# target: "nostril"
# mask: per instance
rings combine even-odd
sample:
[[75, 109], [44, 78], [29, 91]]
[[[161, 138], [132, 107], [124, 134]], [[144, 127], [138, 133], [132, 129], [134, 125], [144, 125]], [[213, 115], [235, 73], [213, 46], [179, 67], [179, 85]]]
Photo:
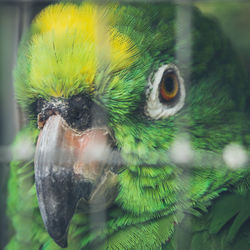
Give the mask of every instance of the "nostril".
[[41, 113], [39, 113], [37, 117], [37, 124], [39, 129], [42, 129], [44, 126], [46, 120], [43, 114]]
[[46, 121], [50, 116], [58, 114], [58, 113], [57, 109], [51, 108], [53, 109], [46, 109], [42, 111], [38, 114], [37, 121], [38, 128], [41, 129], [44, 127]]
[[49, 117], [54, 114], [55, 114], [55, 109], [50, 109], [45, 111], [46, 113], [46, 117], [48, 120], [48, 116]]

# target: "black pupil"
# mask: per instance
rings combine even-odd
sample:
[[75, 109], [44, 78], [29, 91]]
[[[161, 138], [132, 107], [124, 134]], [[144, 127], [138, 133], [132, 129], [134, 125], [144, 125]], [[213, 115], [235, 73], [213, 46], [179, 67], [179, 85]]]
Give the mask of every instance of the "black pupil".
[[173, 76], [166, 76], [164, 80], [164, 84], [166, 91], [170, 93], [173, 92], [174, 88], [174, 80]]

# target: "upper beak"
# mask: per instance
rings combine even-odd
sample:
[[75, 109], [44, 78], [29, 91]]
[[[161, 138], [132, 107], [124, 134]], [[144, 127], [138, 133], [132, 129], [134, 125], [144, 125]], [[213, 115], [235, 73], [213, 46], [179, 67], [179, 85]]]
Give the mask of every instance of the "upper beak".
[[40, 211], [46, 228], [48, 232], [58, 245], [62, 247], [67, 247], [67, 233], [70, 222], [78, 202], [81, 198], [87, 206], [91, 204], [91, 208], [95, 207], [95, 210], [100, 210], [105, 208], [111, 204], [115, 198], [117, 193], [117, 176], [112, 170], [112, 166], [106, 163], [110, 161], [112, 149], [111, 144], [111, 137], [106, 128], [95, 128], [89, 129], [81, 133], [79, 133], [70, 128], [59, 115], [52, 115], [46, 122], [39, 136], [35, 156], [35, 180]]

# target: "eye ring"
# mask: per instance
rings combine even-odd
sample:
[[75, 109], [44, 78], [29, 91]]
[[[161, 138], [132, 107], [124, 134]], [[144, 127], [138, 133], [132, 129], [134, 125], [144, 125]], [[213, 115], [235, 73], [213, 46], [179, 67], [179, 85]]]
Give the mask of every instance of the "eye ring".
[[160, 119], [168, 117], [176, 113], [184, 106], [185, 96], [185, 90], [184, 81], [179, 70], [177, 66], [173, 64], [168, 64], [162, 66], [154, 73], [150, 75], [148, 82], [148, 87], [146, 91], [146, 96], [147, 100], [144, 109], [146, 115], [153, 119]]

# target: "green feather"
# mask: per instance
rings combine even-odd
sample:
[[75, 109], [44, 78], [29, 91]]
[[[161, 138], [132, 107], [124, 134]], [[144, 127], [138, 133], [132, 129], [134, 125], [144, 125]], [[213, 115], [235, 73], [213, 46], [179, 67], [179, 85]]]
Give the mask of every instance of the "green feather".
[[[115, 22], [110, 25], [131, 41], [129, 51], [133, 63], [119, 68], [116, 63], [107, 65], [101, 60], [101, 65], [95, 73], [94, 88], [90, 90], [86, 76], [82, 75], [78, 79], [79, 58], [88, 61], [88, 52], [92, 51], [91, 45], [86, 42], [83, 51], [81, 45], [73, 40], [77, 37], [72, 35], [57, 41], [52, 35], [48, 41], [38, 37], [42, 42], [36, 46], [30, 41], [34, 35], [40, 34], [37, 26], [33, 24], [32, 31], [28, 33], [21, 44], [15, 76], [16, 93], [19, 102], [31, 115], [32, 122], [19, 136], [21, 142], [23, 134], [30, 137], [35, 144], [38, 134], [35, 124], [34, 106], [38, 98], [50, 99], [50, 93], [59, 88], [62, 93], [61, 97], [66, 98], [81, 93], [88, 95], [108, 113], [108, 125], [116, 141], [117, 148], [126, 164], [119, 173], [119, 193], [113, 205], [106, 211], [107, 221], [97, 227], [91, 228], [91, 218], [78, 209], [71, 222], [69, 230], [69, 249], [197, 249], [248, 249], [249, 235], [249, 168], [234, 170], [228, 168], [222, 158], [223, 149], [232, 141], [250, 149], [250, 138], [249, 134], [250, 120], [247, 114], [247, 101], [249, 90], [244, 71], [237, 58], [228, 39], [223, 34], [216, 21], [203, 16], [196, 8], [192, 9], [193, 16], [192, 27], [192, 56], [191, 69], [184, 107], [176, 114], [165, 119], [154, 120], [145, 116], [144, 109], [147, 102], [146, 91], [148, 79], [160, 66], [173, 63], [178, 66], [183, 78], [186, 79], [186, 65], [180, 63], [175, 57], [176, 48], [182, 51], [187, 50], [188, 42], [185, 38], [177, 44], [175, 37], [176, 29], [183, 30], [176, 21], [176, 6], [172, 4], [117, 4], [115, 8], [111, 4], [105, 11], [116, 14]], [[35, 192], [33, 162], [12, 161], [9, 183], [8, 213], [16, 233], [5, 249], [59, 249], [46, 232], [41, 219]], [[187, 133], [195, 155], [192, 163], [182, 165], [174, 162], [168, 153], [175, 138]], [[32, 82], [31, 73], [33, 69], [45, 78], [39, 84]], [[71, 57], [64, 49], [72, 49], [72, 65], [68, 61]], [[48, 67], [47, 62], [51, 59], [54, 63], [52, 68]], [[51, 47], [54, 41], [58, 42], [58, 48]], [[54, 57], [54, 51], [59, 57], [60, 64]], [[68, 79], [74, 79], [74, 85]]]

